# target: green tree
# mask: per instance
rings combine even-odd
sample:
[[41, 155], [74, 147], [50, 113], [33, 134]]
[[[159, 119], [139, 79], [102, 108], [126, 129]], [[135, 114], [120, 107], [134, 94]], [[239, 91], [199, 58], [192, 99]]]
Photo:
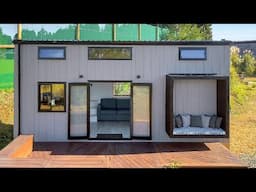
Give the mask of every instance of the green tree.
[[50, 34], [43, 28], [41, 28], [41, 29], [37, 34], [37, 39], [44, 40], [50, 39], [48, 38], [52, 35]]
[[212, 31], [211, 24], [161, 24], [160, 27], [169, 29], [167, 34], [161, 36], [161, 39], [164, 40], [212, 40]]
[[0, 44], [12, 44], [12, 40], [11, 36], [3, 34], [2, 28], [0, 28]]
[[242, 72], [241, 68], [240, 64], [241, 66], [242, 57], [241, 59], [240, 53], [240, 49], [238, 47], [234, 46], [233, 45], [230, 49], [230, 60], [231, 66], [233, 66], [236, 72], [236, 73], [240, 73]]
[[[22, 32], [22, 39], [25, 40], [36, 40], [37, 39], [37, 35], [36, 35], [35, 31], [26, 29], [23, 29]], [[16, 36], [17, 38], [17, 33]]]
[[251, 50], [245, 50], [243, 53], [241, 65], [243, 70], [247, 76], [251, 76], [255, 74], [254, 73], [256, 68], [256, 62], [255, 58], [252, 53]]
[[249, 76], [256, 75], [256, 60], [251, 51], [252, 50], [246, 50], [241, 54], [240, 55], [240, 50], [238, 47], [234, 46], [232, 46], [230, 50], [231, 50], [230, 60], [231, 62], [231, 66], [233, 66], [236, 72], [236, 73], [240, 74], [243, 73], [247, 76]]

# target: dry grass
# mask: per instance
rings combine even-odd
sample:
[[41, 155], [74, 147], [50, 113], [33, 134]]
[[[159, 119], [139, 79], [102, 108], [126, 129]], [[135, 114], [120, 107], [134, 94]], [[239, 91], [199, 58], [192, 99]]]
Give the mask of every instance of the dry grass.
[[8, 124], [13, 125], [14, 123], [14, 91], [12, 90], [0, 90], [0, 121], [5, 124]]
[[10, 142], [13, 138], [13, 132], [14, 114], [14, 94], [13, 90], [0, 90], [0, 150]]
[[247, 77], [243, 80], [246, 82], [256, 82], [256, 77]]
[[253, 155], [256, 151], [256, 97], [256, 89], [251, 89], [251, 93], [244, 105], [235, 105], [234, 108], [231, 113], [231, 117], [230, 138], [230, 150], [238, 155], [243, 154]]

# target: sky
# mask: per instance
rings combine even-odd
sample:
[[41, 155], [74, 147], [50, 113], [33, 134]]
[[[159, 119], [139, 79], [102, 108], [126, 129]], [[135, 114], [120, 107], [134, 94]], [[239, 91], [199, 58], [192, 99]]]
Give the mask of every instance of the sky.
[[[234, 41], [255, 40], [256, 40], [256, 24], [212, 24], [213, 40], [222, 40], [222, 39]], [[16, 25], [14, 24], [0, 24], [1, 29], [2, 28], [4, 33], [7, 34], [11, 35], [13, 37], [16, 32]], [[49, 31], [54, 32], [60, 27], [64, 27], [68, 25], [69, 24], [46, 24], [48, 25], [43, 25], [46, 30]], [[35, 26], [34, 24], [33, 28], [36, 32], [40, 30], [42, 25], [39, 25]], [[24, 23], [23, 28], [25, 28], [29, 26], [31, 27], [31, 25], [25, 24]], [[100, 25], [101, 28], [105, 25]]]

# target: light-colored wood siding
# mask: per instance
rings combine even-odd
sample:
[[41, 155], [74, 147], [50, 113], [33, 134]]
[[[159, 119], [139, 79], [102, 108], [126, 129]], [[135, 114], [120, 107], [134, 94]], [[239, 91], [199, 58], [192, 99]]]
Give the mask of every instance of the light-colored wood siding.
[[[133, 60], [88, 60], [88, 45], [64, 45], [66, 47], [66, 60], [38, 60], [37, 56], [38, 46], [48, 46], [46, 45], [22, 45], [21, 58], [22, 65], [21, 76], [21, 112], [22, 124], [21, 129], [23, 134], [35, 134], [35, 141], [67, 141], [67, 112], [62, 112], [48, 113], [38, 112], [38, 82], [51, 82], [58, 81], [67, 82], [67, 93], [66, 106], [68, 106], [68, 82], [86, 82], [89, 80], [129, 80], [139, 83], [152, 83], [152, 139], [155, 141], [176, 141], [173, 139], [169, 138], [165, 131], [165, 75], [171, 73], [214, 73], [225, 76], [229, 76], [229, 46], [198, 46], [201, 47], [207, 47], [207, 60], [201, 61], [180, 61], [178, 55], [179, 47], [186, 47], [184, 46], [172, 46], [160, 45], [156, 46], [150, 45], [130, 45], [126, 47], [132, 47]], [[185, 87], [191, 85], [188, 90], [197, 96], [197, 89], [207, 92], [211, 98], [210, 92], [214, 94], [211, 88], [205, 86], [205, 82], [200, 82], [198, 87], [193, 88], [193, 81], [180, 88], [185, 90]], [[193, 112], [198, 112], [206, 110], [212, 111], [216, 111], [216, 106], [206, 105], [206, 102], [202, 96], [203, 105], [199, 103], [195, 104], [200, 106], [200, 110], [194, 109], [194, 104], [188, 107]], [[209, 83], [210, 87], [215, 86], [215, 83]], [[15, 128], [18, 124], [15, 120]], [[83, 74], [83, 78], [78, 77]], [[17, 94], [15, 100], [17, 104]], [[136, 77], [140, 74], [140, 78]], [[62, 45], [55, 45], [56, 46], [64, 46]], [[178, 99], [183, 99], [183, 96]]]
[[216, 94], [216, 80], [175, 80], [174, 83], [174, 114], [182, 114], [186, 113], [194, 115], [209, 114], [216, 114], [217, 109], [216, 108], [217, 95]]
[[18, 136], [18, 123], [19, 109], [18, 104], [19, 106], [18, 101], [19, 103], [18, 96], [19, 98], [18, 91], [18, 46], [15, 46], [14, 50], [15, 55], [13, 56], [15, 56], [14, 67], [14, 125], [13, 134], [14, 138]]

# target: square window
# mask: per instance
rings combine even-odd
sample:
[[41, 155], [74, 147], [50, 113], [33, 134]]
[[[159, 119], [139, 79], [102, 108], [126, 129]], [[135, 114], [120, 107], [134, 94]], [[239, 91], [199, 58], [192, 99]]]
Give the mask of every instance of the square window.
[[39, 99], [38, 104], [39, 102], [39, 107], [38, 111], [41, 112], [65, 112], [66, 110], [66, 88], [66, 84], [64, 83], [41, 83], [40, 81], [39, 86]]

